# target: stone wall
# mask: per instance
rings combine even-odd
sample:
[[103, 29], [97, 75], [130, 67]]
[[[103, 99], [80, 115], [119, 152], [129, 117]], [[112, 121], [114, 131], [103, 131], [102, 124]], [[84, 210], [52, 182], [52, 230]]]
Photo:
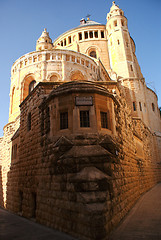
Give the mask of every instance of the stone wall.
[[[116, 226], [127, 213], [141, 195], [161, 180], [152, 149], [152, 135], [148, 128], [139, 120], [131, 118], [131, 112], [127, 107], [124, 98], [118, 98], [114, 105], [116, 128], [117, 135], [112, 136], [105, 134], [91, 133], [55, 135], [51, 136], [49, 132], [48, 124], [52, 124], [49, 120], [47, 115], [43, 116], [43, 120], [45, 123], [45, 130], [42, 126], [42, 111], [39, 107], [47, 91], [42, 83], [21, 105], [20, 133], [19, 138], [20, 143], [19, 150], [19, 161], [11, 164], [10, 172], [8, 174], [7, 197], [7, 208], [28, 218], [34, 218], [38, 222], [52, 228], [68, 233], [83, 240], [106, 239], [111, 230]], [[28, 121], [27, 116], [31, 112], [31, 130], [28, 129]], [[46, 102], [45, 108], [49, 107]]]

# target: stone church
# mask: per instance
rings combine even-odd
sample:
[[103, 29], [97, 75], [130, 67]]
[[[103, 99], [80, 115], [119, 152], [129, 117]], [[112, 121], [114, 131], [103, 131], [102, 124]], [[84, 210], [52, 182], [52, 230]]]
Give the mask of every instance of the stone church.
[[36, 44], [36, 51], [25, 54], [15, 61], [11, 70], [11, 77], [9, 122], [4, 127], [4, 135], [0, 140], [0, 205], [13, 212], [47, 226], [67, 233], [79, 239], [89, 240], [98, 239], [107, 239], [108, 234], [112, 231], [128, 212], [140, 196], [161, 180], [161, 121], [156, 92], [147, 87], [135, 54], [135, 41], [131, 38], [128, 28], [127, 20], [122, 9], [113, 2], [107, 17], [106, 25], [94, 21], [88, 18], [80, 20], [80, 25], [62, 34], [53, 42], [45, 28]]

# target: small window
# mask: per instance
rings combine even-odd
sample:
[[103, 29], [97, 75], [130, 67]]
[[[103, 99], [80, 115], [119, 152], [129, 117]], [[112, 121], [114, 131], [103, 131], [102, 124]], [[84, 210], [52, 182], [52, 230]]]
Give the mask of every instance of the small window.
[[34, 89], [36, 82], [34, 79], [29, 85], [29, 93]]
[[108, 125], [107, 116], [107, 112], [100, 112], [101, 118], [101, 127], [104, 128], [108, 129]]
[[64, 46], [66, 46], [66, 39], [64, 39]]
[[79, 33], [79, 40], [82, 40], [82, 33]]
[[133, 110], [136, 111], [136, 105], [134, 101], [133, 104]]
[[142, 111], [142, 106], [140, 101], [139, 104], [140, 111]]
[[80, 127], [90, 127], [89, 116], [89, 111], [80, 111]]
[[104, 38], [104, 31], [101, 31], [101, 38]]
[[89, 33], [90, 38], [93, 38], [93, 32], [91, 30]]
[[84, 35], [85, 39], [88, 39], [88, 32], [84, 32]]
[[95, 31], [94, 34], [95, 38], [98, 38], [98, 31]]
[[97, 58], [96, 51], [91, 51], [89, 55], [94, 58]]
[[68, 39], [68, 43], [71, 44], [71, 36], [69, 36]]
[[155, 111], [155, 106], [153, 102], [152, 105], [152, 110]]
[[124, 26], [124, 21], [122, 19], [121, 22], [122, 26]]
[[61, 46], [63, 46], [63, 41], [61, 41]]
[[60, 129], [67, 129], [68, 127], [68, 112], [62, 112], [64, 113], [60, 113]]
[[133, 67], [134, 66], [130, 65], [130, 70], [133, 71]]
[[129, 45], [127, 41], [126, 44], [127, 48]]
[[117, 24], [117, 21], [118, 20], [114, 21], [114, 25], [116, 28]]
[[27, 122], [27, 130], [30, 131], [31, 129], [31, 111], [28, 115]]
[[120, 41], [118, 39], [117, 41], [118, 45], [120, 45]]

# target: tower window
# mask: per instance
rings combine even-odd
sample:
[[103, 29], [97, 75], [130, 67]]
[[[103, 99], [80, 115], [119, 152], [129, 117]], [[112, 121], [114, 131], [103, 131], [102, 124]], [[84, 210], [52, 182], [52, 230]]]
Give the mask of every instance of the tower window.
[[27, 122], [27, 130], [30, 131], [31, 129], [31, 111], [28, 115]]
[[88, 32], [84, 32], [85, 39], [88, 39]]
[[97, 58], [96, 53], [96, 51], [91, 51], [89, 55], [94, 58]]
[[104, 38], [104, 31], [101, 31], [101, 38]]
[[63, 41], [61, 41], [61, 46], [63, 46]]
[[93, 32], [91, 30], [89, 33], [90, 38], [93, 38]]
[[95, 38], [98, 38], [98, 31], [95, 31], [94, 34]]
[[116, 28], [117, 24], [117, 21], [118, 20], [114, 21], [114, 25]]
[[118, 39], [117, 41], [118, 45], [120, 45], [120, 41]]
[[89, 111], [80, 111], [80, 127], [90, 127], [89, 116]]
[[104, 128], [108, 129], [108, 125], [107, 116], [107, 112], [100, 112], [101, 118], [101, 127]]
[[140, 101], [139, 104], [140, 111], [142, 111], [142, 106]]
[[64, 112], [60, 113], [60, 129], [67, 129], [68, 127], [68, 112]]
[[134, 101], [133, 104], [133, 110], [136, 111], [136, 105]]
[[152, 105], [152, 110], [155, 111], [155, 106], [153, 102]]
[[64, 39], [64, 46], [66, 46], [66, 39]]
[[82, 33], [79, 33], [79, 40], [82, 40]]
[[124, 26], [124, 21], [122, 19], [121, 22], [122, 26]]
[[133, 71], [133, 67], [134, 66], [130, 65], [130, 70]]

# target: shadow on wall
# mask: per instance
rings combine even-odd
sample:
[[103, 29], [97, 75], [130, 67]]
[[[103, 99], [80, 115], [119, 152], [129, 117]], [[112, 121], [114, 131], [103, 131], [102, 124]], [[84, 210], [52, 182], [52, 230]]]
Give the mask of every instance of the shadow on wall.
[[1, 165], [0, 168], [0, 206], [4, 207], [2, 206], [4, 206], [3, 195], [2, 182], [2, 174]]

